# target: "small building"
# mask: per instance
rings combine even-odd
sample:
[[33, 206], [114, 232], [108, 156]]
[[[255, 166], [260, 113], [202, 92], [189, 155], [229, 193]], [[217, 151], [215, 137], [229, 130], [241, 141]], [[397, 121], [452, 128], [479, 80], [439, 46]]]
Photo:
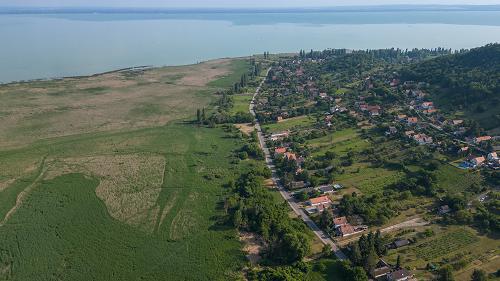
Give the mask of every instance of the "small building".
[[390, 281], [405, 281], [409, 280], [414, 277], [413, 276], [408, 270], [404, 269], [400, 269], [387, 275], [387, 280]]
[[306, 187], [306, 183], [303, 181], [295, 181], [290, 183], [290, 189], [301, 189]]
[[490, 136], [481, 136], [483, 137], [478, 137], [474, 138], [474, 143], [478, 144], [485, 141], [489, 141], [493, 138]]
[[398, 131], [396, 127], [392, 126], [390, 126], [388, 130], [384, 133], [387, 135], [393, 135], [397, 133]]
[[313, 198], [308, 201], [308, 203], [309, 205], [314, 207], [315, 206], [323, 205], [327, 204], [330, 205], [332, 203], [328, 196], [320, 196], [322, 197]]
[[335, 190], [333, 186], [331, 185], [322, 185], [324, 186], [319, 186], [317, 189], [323, 194], [330, 194], [335, 192]]
[[328, 97], [327, 93], [321, 93], [319, 94], [320, 98], [325, 99]]
[[487, 157], [488, 161], [492, 162], [497, 161], [498, 161], [499, 158], [496, 152], [492, 152], [488, 154]]
[[443, 215], [448, 213], [452, 211], [451, 210], [449, 206], [447, 205], [442, 205], [444, 206], [440, 206], [438, 209], [438, 213], [439, 215]]
[[393, 246], [395, 249], [400, 248], [406, 246], [410, 244], [410, 241], [406, 239], [399, 239], [401, 240], [397, 240], [393, 242]]
[[450, 120], [449, 123], [451, 126], [455, 126], [460, 125], [463, 123], [463, 120], [457, 119], [455, 120]]
[[277, 133], [271, 135], [270, 139], [273, 141], [276, 141], [281, 140], [288, 137], [289, 136], [289, 132], [287, 131], [283, 132]]
[[374, 279], [377, 279], [382, 278], [388, 275], [392, 270], [390, 267], [386, 266], [382, 266], [382, 267], [374, 269], [370, 274]]

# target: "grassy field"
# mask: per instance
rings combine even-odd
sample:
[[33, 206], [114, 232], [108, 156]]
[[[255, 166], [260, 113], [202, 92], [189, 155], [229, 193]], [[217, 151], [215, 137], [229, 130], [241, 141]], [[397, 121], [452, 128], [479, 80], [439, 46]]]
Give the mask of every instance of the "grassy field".
[[253, 95], [254, 94], [240, 94], [232, 96], [234, 104], [230, 112], [233, 114], [237, 114], [235, 113], [242, 112], [247, 113], [249, 110], [249, 105], [252, 99]]
[[297, 117], [286, 119], [278, 123], [271, 124], [265, 125], [263, 127], [266, 131], [271, 132], [271, 133], [284, 131], [297, 128], [301, 128], [308, 127], [315, 123], [315, 121], [312, 117], [308, 116], [301, 116]]
[[172, 121], [194, 116], [196, 109], [206, 106], [216, 97], [212, 94], [222, 87], [231, 87], [233, 78], [239, 81], [240, 75], [248, 70], [249, 64], [246, 60], [232, 60], [227, 59], [211, 61], [189, 66], [160, 68], [142, 71], [127, 71], [110, 73], [91, 77], [23, 83], [15, 83], [0, 86], [0, 127], [0, 146], [19, 147], [41, 139], [96, 132], [126, 130], [165, 125]]
[[368, 141], [361, 138], [358, 131], [354, 129], [344, 129], [323, 137], [307, 141], [307, 144], [311, 146], [313, 156], [319, 156], [324, 155], [325, 152], [330, 151], [334, 152], [340, 156], [344, 156], [348, 151], [359, 152], [370, 146], [370, 144]]
[[474, 183], [482, 184], [482, 178], [479, 173], [472, 171], [463, 170], [449, 165], [442, 165], [436, 172], [437, 180], [439, 184], [440, 188], [442, 188], [448, 193], [460, 193], [464, 191], [468, 188]]
[[[86, 78], [1, 86], [0, 93], [1, 107], [8, 108], [3, 102], [9, 103], [11, 112], [29, 110], [19, 103], [26, 102], [28, 107], [34, 106], [31, 100], [45, 99], [41, 107], [48, 111], [39, 119], [49, 123], [35, 134], [24, 128], [29, 122], [23, 114], [12, 116], [19, 119], [19, 124], [1, 124], [7, 128], [0, 136], [1, 141], [6, 144], [0, 151], [0, 280], [240, 280], [240, 269], [246, 263], [236, 231], [219, 223], [223, 214], [218, 204], [226, 192], [222, 186], [245, 169], [245, 163], [238, 165], [230, 164], [234, 149], [242, 145], [240, 141], [226, 136], [222, 129], [201, 128], [178, 120], [192, 118], [196, 107], [209, 106], [214, 88], [206, 85], [222, 76], [227, 76], [215, 83], [217, 87], [230, 86], [229, 71], [242, 70], [246, 64], [225, 60], [192, 66], [150, 70], [140, 74], [118, 73]], [[95, 86], [84, 94], [80, 92], [54, 94], [52, 87], [77, 88], [82, 84], [119, 83], [106, 75], [119, 76], [120, 83], [131, 83], [135, 89], [146, 90], [136, 96], [130, 88], [111, 89]], [[89, 106], [88, 120], [82, 117], [80, 109]], [[115, 115], [105, 110], [106, 105], [124, 114]], [[145, 77], [155, 77], [160, 81], [151, 86]], [[58, 125], [65, 129], [63, 135], [53, 131]], [[107, 95], [112, 96], [116, 104], [107, 104]], [[140, 109], [131, 111], [130, 104], [141, 105]], [[63, 106], [67, 112], [48, 109]], [[158, 97], [163, 103], [147, 104]], [[206, 68], [217, 72], [207, 77]], [[18, 102], [12, 93], [22, 93]], [[104, 128], [99, 126], [100, 122], [112, 125]], [[123, 98], [123, 108], [118, 110], [120, 102]], [[96, 98], [103, 97], [102, 104]], [[71, 116], [80, 118], [66, 120]]]

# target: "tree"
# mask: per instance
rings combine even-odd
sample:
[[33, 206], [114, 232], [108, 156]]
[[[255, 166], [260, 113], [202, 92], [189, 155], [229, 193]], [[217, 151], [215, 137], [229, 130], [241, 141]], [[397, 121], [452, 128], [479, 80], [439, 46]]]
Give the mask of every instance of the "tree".
[[197, 109], [197, 120], [198, 124], [201, 124], [202, 120], [200, 119], [202, 118], [201, 114], [201, 110], [199, 109]]
[[373, 245], [372, 245], [365, 259], [364, 264], [364, 268], [366, 271], [367, 272], [372, 272], [375, 268], [379, 258], [377, 254]]
[[397, 269], [401, 268], [401, 257], [399, 254], [397, 257], [396, 268], [399, 268]]
[[452, 270], [451, 266], [444, 266], [439, 270], [438, 275], [437, 281], [454, 281]]
[[352, 247], [351, 245], [351, 250], [350, 257], [352, 261], [355, 265], [362, 265], [363, 257], [359, 246], [358, 243], [353, 243]]
[[233, 225], [237, 228], [238, 228], [242, 225], [243, 219], [243, 215], [241, 210], [239, 208], [233, 215]]
[[351, 271], [349, 275], [350, 275], [348, 280], [357, 281], [367, 281], [368, 279], [366, 272], [364, 271], [362, 267], [354, 267]]
[[485, 272], [483, 270], [475, 269], [472, 275], [471, 280], [474, 281], [485, 281], [487, 280], [487, 276]]

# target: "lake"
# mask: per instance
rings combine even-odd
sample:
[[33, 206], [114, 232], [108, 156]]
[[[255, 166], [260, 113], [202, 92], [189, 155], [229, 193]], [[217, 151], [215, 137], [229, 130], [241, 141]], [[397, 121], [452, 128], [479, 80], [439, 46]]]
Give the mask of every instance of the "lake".
[[35, 14], [0, 14], [0, 82], [82, 75], [86, 75], [134, 66], [157, 66], [190, 64], [214, 58], [244, 56], [263, 53], [267, 51], [274, 53], [296, 52], [301, 49], [347, 48], [351, 49], [398, 48], [429, 48], [442, 47], [455, 49], [476, 47], [489, 43], [500, 41], [500, 11], [416, 11], [412, 12], [398, 11], [338, 11], [301, 13], [297, 12], [272, 12], [164, 13], [153, 13], [85, 14], [81, 13]]

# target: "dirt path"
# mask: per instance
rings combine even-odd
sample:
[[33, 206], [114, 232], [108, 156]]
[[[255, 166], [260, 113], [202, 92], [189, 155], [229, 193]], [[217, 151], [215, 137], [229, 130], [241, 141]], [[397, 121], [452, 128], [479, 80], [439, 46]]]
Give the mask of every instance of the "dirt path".
[[48, 169], [49, 168], [44, 167], [44, 163], [42, 161], [42, 167], [40, 173], [34, 181], [27, 187], [21, 192], [18, 195], [16, 200], [16, 204], [8, 211], [4, 218], [0, 223], [0, 227], [3, 227], [7, 222], [10, 218], [22, 205], [22, 204], [26, 198], [36, 186], [44, 177], [45, 174]]
[[409, 228], [416, 227], [424, 226], [429, 224], [430, 223], [426, 221], [419, 217], [412, 219], [398, 224], [387, 227], [381, 230], [382, 233], [390, 232], [405, 228]]
[[[430, 223], [426, 221], [419, 217], [418, 217], [411, 219], [398, 224], [393, 225], [382, 229], [380, 229], [381, 233], [387, 233], [395, 231], [402, 229], [409, 228], [424, 226], [429, 224]], [[340, 241], [339, 244], [342, 245], [346, 245], [359, 239], [359, 236], [357, 236], [352, 238]]]

